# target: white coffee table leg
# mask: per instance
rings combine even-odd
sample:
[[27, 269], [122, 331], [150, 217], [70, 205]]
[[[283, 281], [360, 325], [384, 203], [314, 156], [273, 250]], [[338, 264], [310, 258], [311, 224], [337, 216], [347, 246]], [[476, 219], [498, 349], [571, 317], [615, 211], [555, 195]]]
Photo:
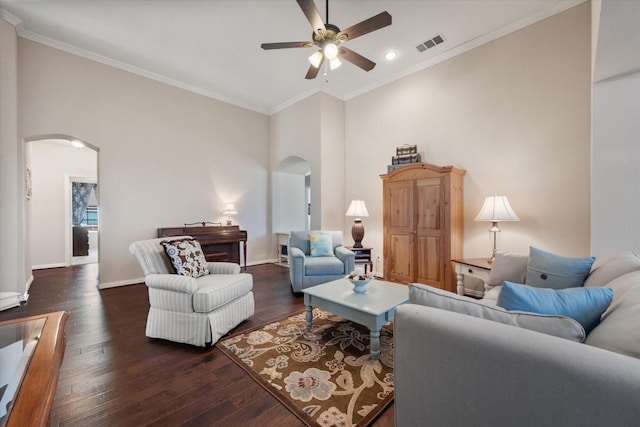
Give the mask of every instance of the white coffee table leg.
[[313, 307], [309, 305], [310, 306], [306, 306], [306, 327], [307, 331], [311, 331], [312, 327], [313, 313]]
[[378, 359], [380, 351], [380, 332], [379, 330], [373, 331], [375, 330], [370, 330], [370, 350], [371, 360], [375, 361], [376, 360]]

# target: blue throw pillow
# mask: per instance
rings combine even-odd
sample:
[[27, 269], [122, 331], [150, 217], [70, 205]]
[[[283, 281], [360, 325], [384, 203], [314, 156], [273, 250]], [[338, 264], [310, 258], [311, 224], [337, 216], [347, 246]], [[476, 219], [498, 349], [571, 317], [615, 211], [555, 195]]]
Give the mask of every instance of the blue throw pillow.
[[526, 285], [542, 288], [546, 288], [561, 289], [573, 287], [582, 287], [589, 273], [595, 258], [591, 257], [585, 258], [581, 258], [567, 257], [553, 254], [530, 246], [530, 251], [525, 281]]
[[542, 314], [561, 315], [575, 319], [583, 326], [587, 334], [599, 324], [601, 316], [611, 303], [614, 295], [613, 289], [604, 287], [572, 288], [557, 290], [545, 288], [538, 288], [504, 281], [498, 300], [497, 305], [511, 311], [522, 311]]
[[310, 255], [313, 257], [319, 257], [334, 256], [332, 238], [332, 236], [328, 234], [324, 234], [310, 233]]

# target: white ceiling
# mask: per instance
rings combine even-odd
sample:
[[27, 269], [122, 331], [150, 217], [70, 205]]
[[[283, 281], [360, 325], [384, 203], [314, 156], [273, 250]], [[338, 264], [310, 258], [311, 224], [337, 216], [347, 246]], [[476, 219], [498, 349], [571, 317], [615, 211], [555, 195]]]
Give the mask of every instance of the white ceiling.
[[[309, 41], [313, 30], [294, 0], [52, 0], [44, 1], [22, 0], [0, 0], [3, 16], [16, 27], [20, 36], [227, 102], [264, 113], [273, 113], [318, 91], [324, 91], [345, 100], [429, 66], [579, 4], [582, 0], [332, 0], [329, 4], [329, 21], [343, 29], [386, 10], [392, 15], [392, 25], [347, 42], [345, 46], [378, 63], [372, 71], [366, 72], [347, 62], [324, 78], [321, 72], [315, 80], [306, 80], [304, 76], [309, 66], [307, 58], [315, 49], [305, 48], [263, 51], [259, 44], [266, 42]], [[441, 33], [446, 42], [422, 53], [415, 46]], [[383, 56], [388, 49], [398, 51], [398, 58], [393, 62], [384, 61]], [[325, 19], [325, 0], [314, 0], [321, 15]]]

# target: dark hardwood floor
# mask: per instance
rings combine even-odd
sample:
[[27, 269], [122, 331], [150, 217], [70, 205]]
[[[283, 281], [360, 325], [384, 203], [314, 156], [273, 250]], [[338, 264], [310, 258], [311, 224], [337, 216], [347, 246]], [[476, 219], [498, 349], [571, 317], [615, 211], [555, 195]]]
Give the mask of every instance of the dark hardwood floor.
[[[144, 332], [149, 305], [146, 285], [140, 284], [102, 290], [96, 288], [97, 263], [78, 266], [35, 271], [29, 301], [21, 306], [0, 312], [0, 321], [61, 310], [70, 314], [65, 330], [67, 343], [50, 420], [51, 426], [179, 426], [300, 426], [299, 420], [228, 358], [214, 347], [202, 348], [147, 338]], [[292, 294], [287, 268], [272, 264], [248, 267], [247, 271], [253, 275], [256, 309], [253, 317], [239, 325], [232, 333], [253, 327], [303, 309], [303, 297]], [[393, 426], [393, 405], [377, 419], [374, 426]]]

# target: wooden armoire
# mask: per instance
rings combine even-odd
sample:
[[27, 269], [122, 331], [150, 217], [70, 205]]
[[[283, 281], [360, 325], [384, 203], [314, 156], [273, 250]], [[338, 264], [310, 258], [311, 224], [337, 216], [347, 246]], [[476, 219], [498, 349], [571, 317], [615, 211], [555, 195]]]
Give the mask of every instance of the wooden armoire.
[[450, 291], [456, 293], [456, 277], [451, 260], [463, 257], [463, 178], [465, 170], [449, 166], [442, 167], [425, 163], [415, 163], [399, 167], [380, 177], [383, 181], [383, 198], [384, 280], [401, 283], [421, 283]]

